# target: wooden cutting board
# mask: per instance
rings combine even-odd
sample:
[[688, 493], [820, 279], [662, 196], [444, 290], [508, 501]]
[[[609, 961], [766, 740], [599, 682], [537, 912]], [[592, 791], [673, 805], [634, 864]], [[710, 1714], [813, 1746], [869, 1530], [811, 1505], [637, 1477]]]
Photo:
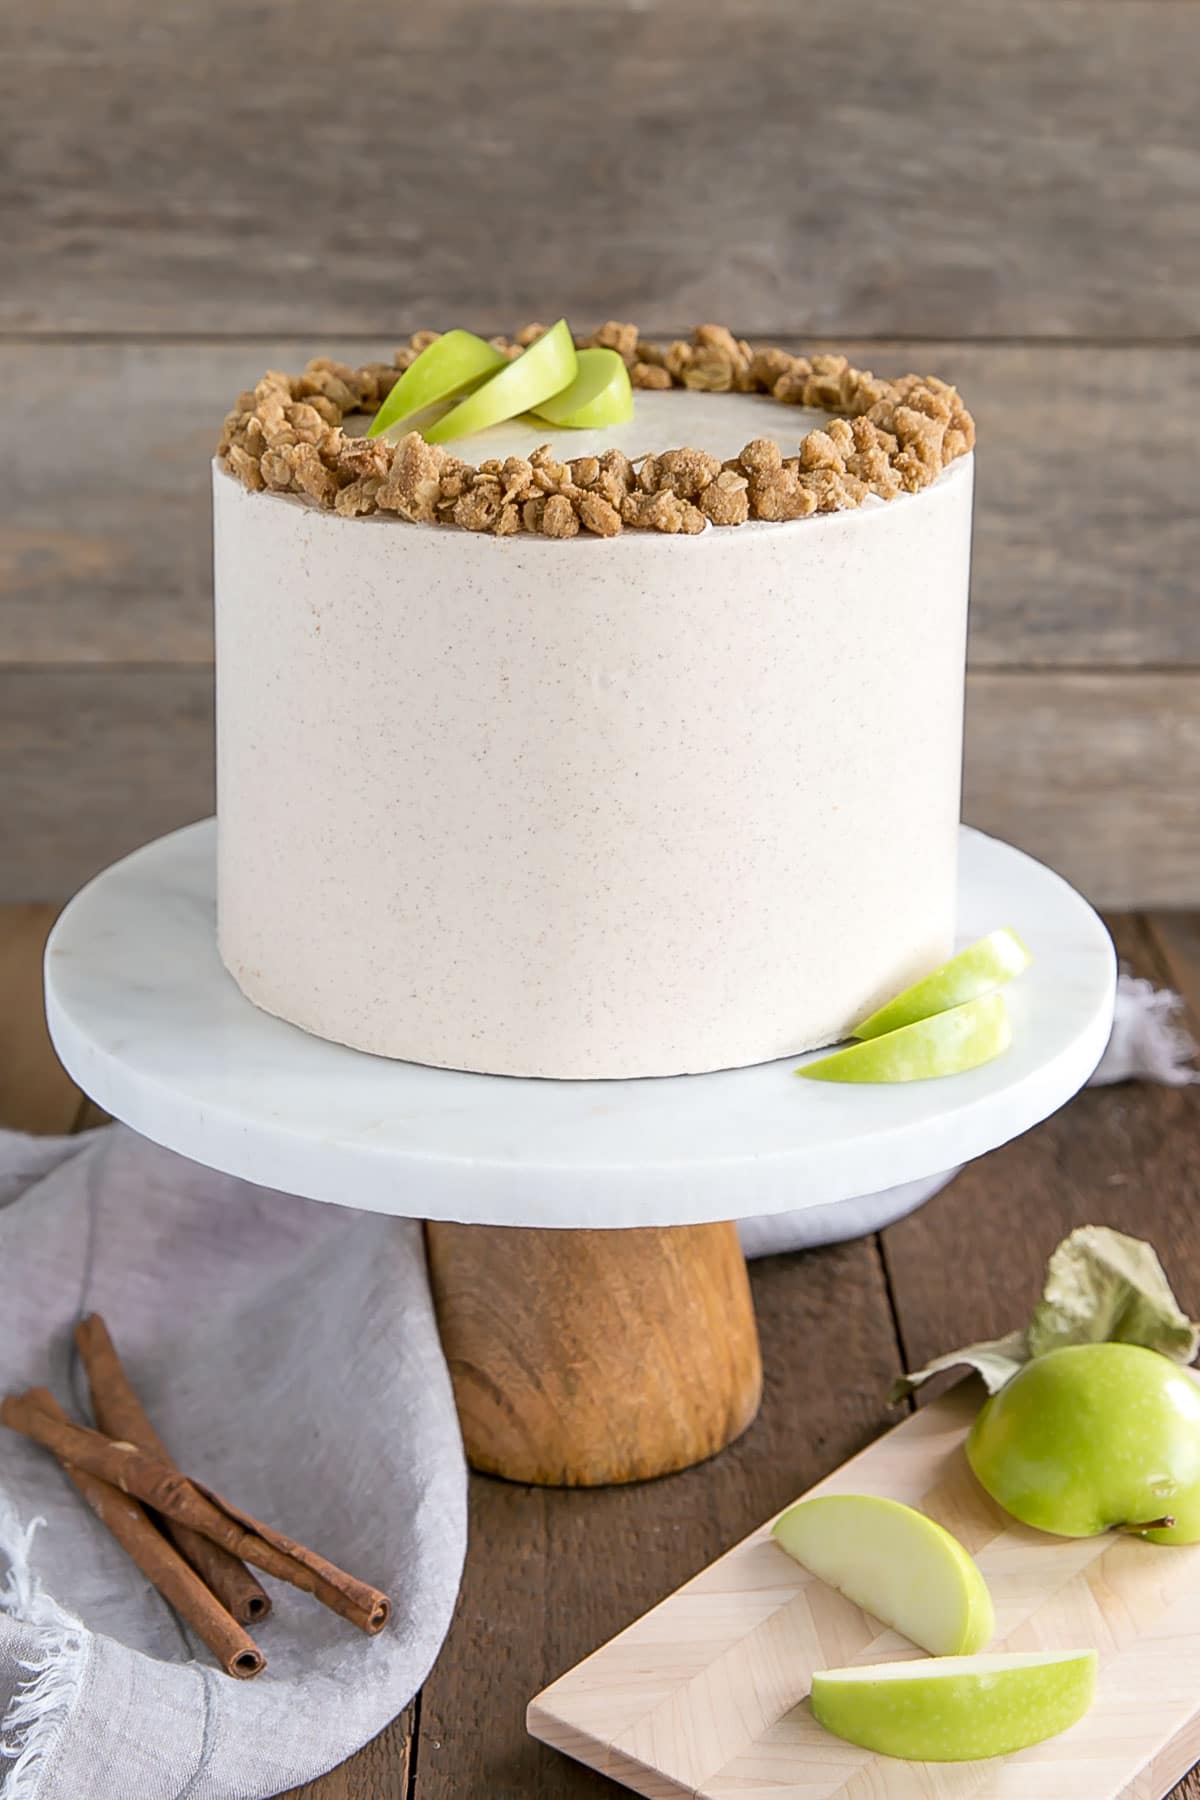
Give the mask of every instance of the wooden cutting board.
[[953, 1531], [974, 1554], [994, 1597], [998, 1628], [992, 1649], [1030, 1650], [1094, 1646], [1099, 1653], [1098, 1691], [1091, 1713], [1068, 1733], [1010, 1757], [960, 1764], [915, 1764], [881, 1757], [840, 1742], [814, 1723], [807, 1700], [812, 1669], [921, 1656], [921, 1652], [794, 1564], [769, 1538], [769, 1522], [537, 1697], [527, 1711], [531, 1734], [652, 1800], [968, 1800], [1161, 1800], [1200, 1756], [1200, 1546], [1168, 1548], [1113, 1534], [1086, 1540], [1059, 1540], [1018, 1525], [987, 1498], [967, 1467], [962, 1444], [980, 1397], [974, 1383], [964, 1383], [910, 1417], [810, 1492], [867, 1492], [915, 1504]]

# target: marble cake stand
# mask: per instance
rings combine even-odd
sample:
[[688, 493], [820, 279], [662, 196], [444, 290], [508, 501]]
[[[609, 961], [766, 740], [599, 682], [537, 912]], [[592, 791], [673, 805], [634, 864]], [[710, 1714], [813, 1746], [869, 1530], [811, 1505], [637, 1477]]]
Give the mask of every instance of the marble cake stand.
[[96, 878], [67, 906], [46, 947], [46, 1001], [50, 1032], [63, 1063], [86, 1093], [141, 1134], [205, 1165], [303, 1197], [425, 1219], [433, 1288], [469, 1453], [476, 1467], [523, 1481], [588, 1485], [667, 1473], [714, 1453], [749, 1425], [757, 1409], [762, 1373], [745, 1266], [731, 1219], [845, 1201], [951, 1168], [1002, 1144], [1057, 1109], [1082, 1086], [1103, 1053], [1116, 985], [1113, 946], [1096, 913], [1059, 877], [1013, 848], [964, 827], [960, 857], [959, 936], [964, 943], [1003, 922], [1019, 929], [1035, 953], [1035, 968], [1010, 990], [1015, 1043], [996, 1063], [952, 1079], [892, 1087], [842, 1087], [795, 1081], [796, 1058], [704, 1076], [588, 1083], [488, 1077], [388, 1061], [316, 1039], [255, 1009], [223, 970], [214, 945], [214, 823], [206, 820], [144, 847]]

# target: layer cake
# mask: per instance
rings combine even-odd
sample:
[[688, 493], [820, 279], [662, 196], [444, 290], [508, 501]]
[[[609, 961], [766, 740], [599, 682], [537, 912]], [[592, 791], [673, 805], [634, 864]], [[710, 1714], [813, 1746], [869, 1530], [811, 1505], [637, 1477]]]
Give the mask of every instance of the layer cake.
[[[219, 944], [227, 969], [255, 1004], [315, 1034], [388, 1057], [494, 1074], [586, 1079], [673, 1075], [755, 1063], [828, 1044], [953, 949], [973, 462], [955, 391], [927, 379], [873, 398], [875, 437], [767, 392], [714, 392], [682, 382], [639, 390], [631, 423], [589, 434], [514, 420], [455, 446], [463, 461], [406, 438], [407, 449], [356, 439], [387, 383], [343, 404], [350, 371], [322, 364], [234, 410], [214, 472], [218, 712]], [[873, 416], [841, 368], [850, 424]], [[559, 497], [575, 531], [550, 533], [545, 509]], [[662, 459], [666, 446], [693, 446], [708, 460]], [[750, 516], [720, 524], [728, 497]], [[501, 530], [506, 504], [521, 524]]]

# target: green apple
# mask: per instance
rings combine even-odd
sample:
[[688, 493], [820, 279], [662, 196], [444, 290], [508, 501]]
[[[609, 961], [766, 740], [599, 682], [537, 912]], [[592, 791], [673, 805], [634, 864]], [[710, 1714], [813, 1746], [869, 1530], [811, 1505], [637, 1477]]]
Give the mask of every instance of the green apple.
[[847, 1047], [794, 1071], [805, 1079], [829, 1082], [864, 1083], [906, 1082], [954, 1074], [977, 1067], [1002, 1053], [1011, 1043], [1011, 1030], [1003, 995], [993, 992], [925, 1019]]
[[597, 428], [627, 422], [633, 415], [633, 397], [628, 371], [622, 357], [611, 348], [592, 347], [577, 352], [577, 375], [567, 388], [531, 409], [538, 416], [560, 427], [574, 429]]
[[464, 392], [507, 364], [505, 356], [491, 344], [469, 332], [456, 329], [443, 334], [427, 346], [396, 382], [369, 426], [367, 436], [376, 437], [413, 415]]
[[1097, 1659], [1095, 1650], [1004, 1653], [880, 1664], [817, 1672], [813, 1674], [811, 1701], [814, 1718], [835, 1735], [868, 1750], [915, 1761], [966, 1761], [1008, 1754], [1062, 1732], [1082, 1718], [1094, 1699]]
[[981, 938], [903, 991], [859, 1024], [850, 1035], [860, 1039], [870, 1039], [955, 1007], [998, 988], [1031, 965], [1031, 954], [1014, 931], [1002, 927]]
[[967, 1439], [967, 1459], [984, 1488], [1007, 1511], [1026, 1524], [1060, 1536], [1087, 1537], [1118, 1527], [1163, 1544], [1200, 1541], [1200, 1389], [1184, 1369], [1158, 1352], [1130, 1344], [1101, 1342], [1060, 1347], [1028, 1361], [982, 1408]]
[[422, 433], [429, 443], [443, 443], [472, 434], [530, 410], [564, 390], [575, 380], [579, 360], [567, 322], [562, 318], [513, 361], [507, 364]]
[[895, 1501], [868, 1495], [831, 1495], [800, 1501], [776, 1521], [771, 1535], [798, 1562], [867, 1612], [934, 1655], [958, 1655], [980, 1650], [994, 1632], [994, 1611], [989, 1591], [973, 1559], [954, 1536], [921, 1512]]

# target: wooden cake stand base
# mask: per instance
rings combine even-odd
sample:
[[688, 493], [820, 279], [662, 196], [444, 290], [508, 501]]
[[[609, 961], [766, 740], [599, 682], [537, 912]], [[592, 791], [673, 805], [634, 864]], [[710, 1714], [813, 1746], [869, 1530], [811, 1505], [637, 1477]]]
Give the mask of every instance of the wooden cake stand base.
[[761, 1363], [746, 1267], [733, 1223], [621, 1230], [562, 1230], [431, 1223], [426, 1228], [432, 1286], [469, 1460], [478, 1471], [542, 1485], [589, 1486], [634, 1481], [673, 1472], [713, 1455], [746, 1429], [757, 1413], [761, 1392]]

